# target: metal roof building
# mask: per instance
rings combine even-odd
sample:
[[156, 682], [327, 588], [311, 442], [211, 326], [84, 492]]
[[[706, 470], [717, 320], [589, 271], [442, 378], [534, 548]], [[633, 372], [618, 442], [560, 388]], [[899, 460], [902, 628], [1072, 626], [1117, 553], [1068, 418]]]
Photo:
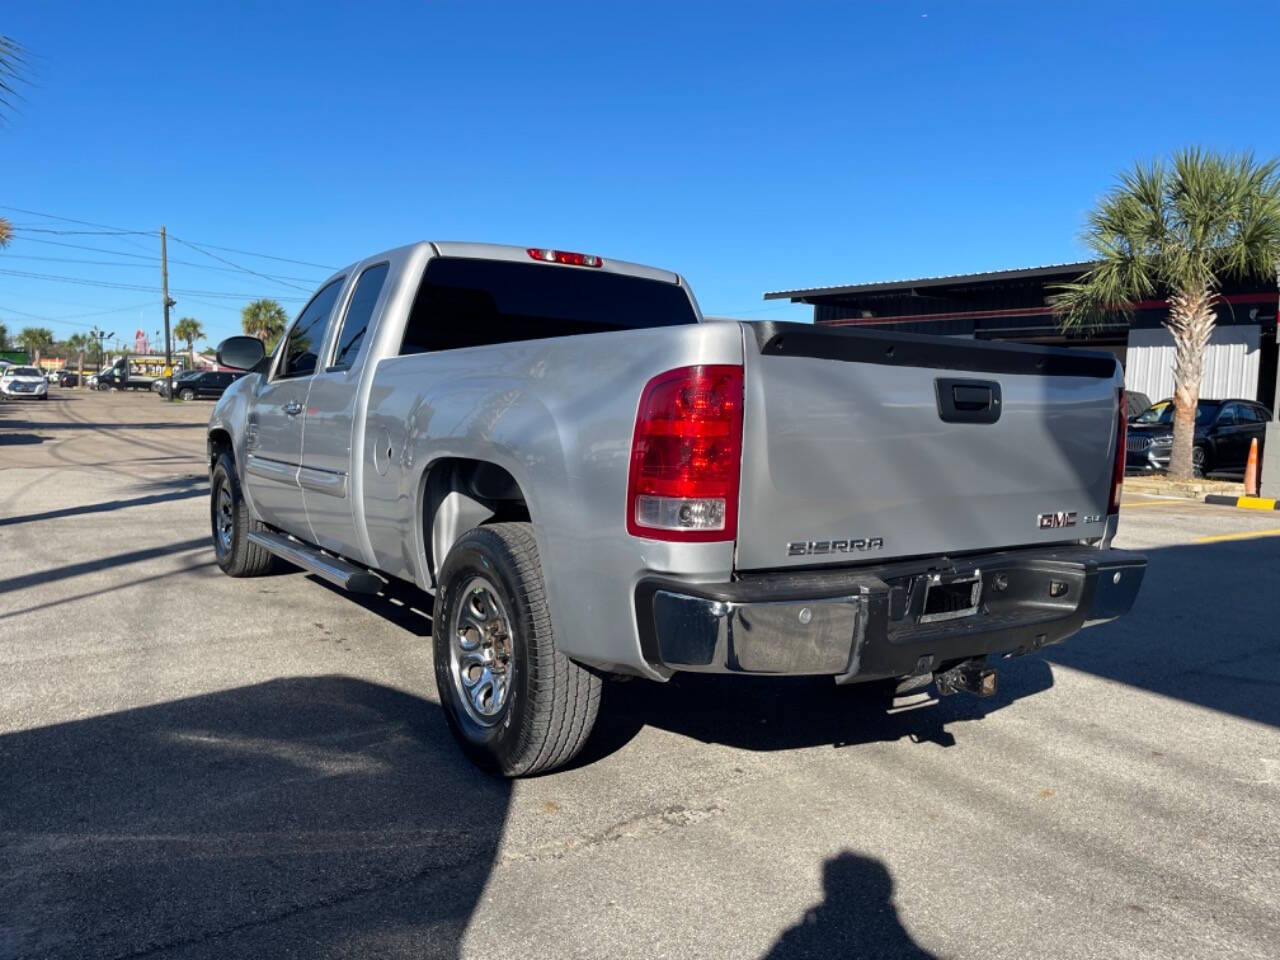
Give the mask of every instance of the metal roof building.
[[[1079, 262], [977, 273], [767, 292], [765, 300], [785, 299], [814, 306], [814, 323], [959, 337], [1078, 346], [1113, 351], [1125, 366], [1127, 387], [1158, 400], [1172, 393], [1172, 339], [1163, 324], [1169, 310], [1164, 299], [1138, 303], [1131, 318], [1118, 317], [1100, 327], [1064, 333], [1046, 302], [1056, 286], [1079, 278], [1091, 263]], [[1274, 283], [1225, 284], [1218, 312], [1218, 324], [1207, 360], [1202, 395], [1206, 397], [1239, 397], [1259, 399], [1270, 407], [1275, 397], [1277, 291]]]

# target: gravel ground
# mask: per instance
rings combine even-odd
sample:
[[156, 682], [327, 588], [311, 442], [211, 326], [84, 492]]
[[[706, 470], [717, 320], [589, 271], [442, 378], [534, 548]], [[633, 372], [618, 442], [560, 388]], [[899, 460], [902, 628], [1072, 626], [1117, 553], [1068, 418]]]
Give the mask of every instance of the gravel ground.
[[704, 679], [610, 685], [606, 720], [586, 762], [568, 771], [510, 785], [478, 774], [461, 759], [440, 716], [430, 666], [430, 600], [412, 590], [358, 602], [300, 573], [234, 582], [217, 571], [209, 544], [203, 429], [211, 405], [55, 389], [49, 402], [0, 406], [0, 957], [661, 957], [1280, 957], [1280, 667], [1277, 662], [1280, 542], [1280, 516], [1135, 495], [1126, 498], [1118, 546], [1148, 550], [1151, 566], [1134, 614], [1049, 652], [1003, 665], [996, 698], [925, 700], [895, 712], [824, 683]]

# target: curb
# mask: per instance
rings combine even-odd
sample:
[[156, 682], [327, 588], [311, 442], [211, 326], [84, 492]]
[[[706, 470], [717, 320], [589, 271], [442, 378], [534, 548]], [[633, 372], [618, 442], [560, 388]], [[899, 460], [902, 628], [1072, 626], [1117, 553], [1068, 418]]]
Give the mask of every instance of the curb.
[[1270, 510], [1268, 511], [1280, 510], [1280, 501], [1270, 498], [1251, 497], [1247, 496], [1237, 497], [1210, 494], [1205, 496], [1204, 501], [1207, 504], [1221, 505], [1247, 509]]

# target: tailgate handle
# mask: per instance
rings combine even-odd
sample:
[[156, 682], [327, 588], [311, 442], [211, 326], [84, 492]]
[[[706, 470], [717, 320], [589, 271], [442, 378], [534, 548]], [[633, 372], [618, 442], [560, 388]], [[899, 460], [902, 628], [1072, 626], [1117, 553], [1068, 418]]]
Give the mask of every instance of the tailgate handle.
[[1001, 389], [999, 383], [991, 381], [944, 378], [936, 378], [935, 385], [937, 404], [940, 418], [945, 422], [962, 423], [994, 423], [999, 420], [1001, 409]]

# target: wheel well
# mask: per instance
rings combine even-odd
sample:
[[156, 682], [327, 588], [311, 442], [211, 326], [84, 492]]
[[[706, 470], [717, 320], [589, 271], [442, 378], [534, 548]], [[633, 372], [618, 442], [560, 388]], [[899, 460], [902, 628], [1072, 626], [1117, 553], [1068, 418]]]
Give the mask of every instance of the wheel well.
[[225, 451], [234, 458], [233, 444], [229, 433], [223, 429], [214, 429], [208, 434], [207, 443], [207, 456], [209, 469], [212, 471], [220, 454]]
[[422, 534], [428, 579], [435, 584], [439, 568], [452, 545], [469, 530], [488, 523], [531, 520], [526, 498], [517, 481], [506, 469], [491, 462], [464, 458], [444, 458], [431, 465], [424, 479], [422, 494]]

